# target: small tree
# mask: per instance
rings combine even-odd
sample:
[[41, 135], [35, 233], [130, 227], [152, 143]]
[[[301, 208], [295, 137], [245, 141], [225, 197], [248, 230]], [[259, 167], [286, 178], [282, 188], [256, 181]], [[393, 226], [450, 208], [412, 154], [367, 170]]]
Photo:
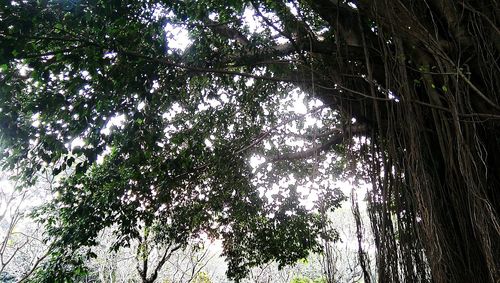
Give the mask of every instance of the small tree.
[[18, 281], [25, 281], [45, 258], [50, 250], [49, 245], [43, 241], [43, 227], [33, 221], [29, 213], [35, 208], [37, 204], [43, 203], [47, 197], [47, 191], [53, 181], [50, 174], [44, 175], [40, 175], [37, 185], [27, 190], [23, 190], [18, 187], [19, 184], [14, 177], [16, 174], [4, 173], [0, 178], [0, 272], [6, 281], [12, 278]]
[[198, 283], [212, 283], [212, 282], [208, 273], [204, 272], [198, 272], [195, 277], [191, 281], [187, 281], [187, 282]]

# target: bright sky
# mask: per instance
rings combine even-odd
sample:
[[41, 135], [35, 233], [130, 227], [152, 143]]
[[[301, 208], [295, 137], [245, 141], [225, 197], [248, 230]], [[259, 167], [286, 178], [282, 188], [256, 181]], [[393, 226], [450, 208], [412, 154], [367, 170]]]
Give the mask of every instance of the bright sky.
[[0, 190], [5, 193], [11, 193], [13, 190], [13, 186], [11, 182], [7, 179], [0, 179]]

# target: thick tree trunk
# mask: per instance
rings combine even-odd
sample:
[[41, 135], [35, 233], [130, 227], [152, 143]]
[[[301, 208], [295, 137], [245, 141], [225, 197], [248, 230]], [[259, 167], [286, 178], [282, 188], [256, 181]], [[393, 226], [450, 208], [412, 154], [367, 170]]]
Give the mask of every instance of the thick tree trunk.
[[[388, 1], [359, 1], [357, 10], [327, 0], [312, 2], [311, 7], [337, 30], [336, 44], [352, 45], [356, 42], [365, 46], [365, 58], [354, 58], [347, 53], [323, 61], [333, 62], [331, 77], [339, 79], [341, 85], [358, 92], [345, 91], [341, 94], [320, 90], [319, 96], [327, 103], [334, 103], [372, 130], [373, 151], [369, 152], [373, 187], [370, 212], [378, 253], [379, 282], [496, 282], [500, 281], [500, 264], [499, 189], [500, 163], [497, 152], [500, 147], [499, 104], [498, 90], [500, 81], [498, 59], [500, 55], [499, 43], [500, 33], [497, 27], [498, 5], [492, 1]], [[355, 59], [365, 65], [365, 81], [341, 78], [337, 74], [350, 72], [354, 75], [361, 71], [347, 68]], [[356, 40], [338, 33], [355, 30], [356, 25], [360, 26]], [[377, 27], [377, 39], [373, 40], [374, 33], [365, 29], [374, 23]], [[398, 97], [400, 103], [386, 99], [389, 91]]]
[[[488, 258], [492, 256], [500, 254], [498, 243], [498, 233], [484, 226], [490, 216], [484, 205], [486, 201], [497, 206], [495, 199], [488, 196], [494, 194], [499, 185], [486, 187], [487, 192], [483, 195], [475, 195], [476, 189], [470, 187], [469, 183], [462, 176], [454, 175], [456, 182], [450, 183], [450, 172], [449, 167], [453, 165], [440, 158], [441, 154], [436, 137], [430, 137], [434, 144], [431, 148], [429, 158], [424, 161], [433, 182], [427, 186], [423, 186], [416, 192], [414, 197], [420, 200], [418, 211], [429, 213], [422, 222], [423, 238], [421, 239], [424, 245], [432, 276], [434, 282], [496, 282], [498, 278], [498, 259]], [[491, 166], [487, 166], [484, 170], [491, 170], [489, 174], [496, 175], [500, 173]], [[493, 241], [485, 246], [484, 240], [491, 240]]]

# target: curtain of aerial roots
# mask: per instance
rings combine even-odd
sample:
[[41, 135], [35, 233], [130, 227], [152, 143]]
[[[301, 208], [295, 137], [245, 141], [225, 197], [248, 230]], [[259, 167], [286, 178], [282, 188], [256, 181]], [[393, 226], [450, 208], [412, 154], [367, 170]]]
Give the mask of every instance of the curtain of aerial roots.
[[[364, 103], [367, 113], [372, 113], [375, 126], [370, 140], [369, 149], [364, 153], [366, 162], [370, 163], [372, 190], [369, 195], [369, 213], [377, 250], [377, 277], [379, 282], [499, 282], [500, 261], [498, 211], [499, 168], [496, 156], [499, 144], [498, 107], [497, 93], [500, 88], [498, 59], [499, 53], [494, 38], [499, 38], [495, 18], [498, 8], [493, 2], [480, 6], [477, 2], [447, 1], [407, 1], [380, 0], [374, 1], [370, 13], [379, 26], [378, 35], [380, 42], [377, 48], [383, 58], [384, 80], [378, 82], [385, 87], [386, 96], [390, 90], [400, 102], [376, 100]], [[367, 75], [370, 94], [382, 97], [380, 90], [373, 82], [373, 74], [368, 70]], [[436, 34], [443, 31], [435, 25], [444, 26], [447, 43], [436, 41]], [[344, 80], [344, 85], [355, 87], [353, 82]], [[427, 3], [434, 3], [432, 10]], [[423, 65], [421, 71], [414, 68]], [[365, 63], [370, 67], [368, 58]]]

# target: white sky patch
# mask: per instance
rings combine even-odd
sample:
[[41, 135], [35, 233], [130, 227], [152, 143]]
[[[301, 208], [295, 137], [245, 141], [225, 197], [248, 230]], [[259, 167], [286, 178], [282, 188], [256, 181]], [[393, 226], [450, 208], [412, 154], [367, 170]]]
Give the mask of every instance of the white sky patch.
[[270, 200], [273, 199], [273, 195], [276, 195], [280, 193], [280, 186], [279, 186], [276, 184], [272, 184], [271, 188], [259, 188], [259, 193], [260, 193], [268, 199]]
[[146, 104], [144, 101], [142, 101], [138, 104], [137, 108], [140, 112], [141, 111], [145, 108]]
[[111, 148], [108, 146], [106, 146], [105, 150], [99, 155], [98, 156], [96, 162], [98, 164], [102, 164], [104, 160], [104, 157], [110, 154], [111, 152]]
[[[21, 190], [16, 190], [15, 185], [15, 181], [9, 180], [7, 176], [0, 176], [0, 190], [1, 194], [0, 201], [0, 211], [2, 214], [0, 221], [0, 228], [7, 228], [12, 222], [14, 218], [19, 218], [18, 219], [13, 228], [13, 232], [15, 233], [19, 231], [25, 231], [28, 226], [32, 226], [36, 225], [30, 220], [33, 220], [25, 215], [33, 208], [47, 202], [50, 198], [46, 191], [38, 186]], [[1, 234], [7, 231], [4, 229], [0, 229], [0, 235]], [[7, 172], [8, 175], [13, 176], [13, 172]], [[10, 243], [13, 238], [8, 241]]]
[[289, 2], [285, 4], [290, 10], [290, 11], [294, 16], [298, 16], [298, 12], [294, 4]]
[[243, 23], [248, 27], [250, 32], [253, 33], [260, 33], [264, 31], [264, 29], [260, 23], [258, 22], [257, 17], [253, 8], [247, 7], [244, 12], [243, 15]]
[[24, 64], [18, 64], [17, 67], [20, 75], [24, 77], [25, 75], [26, 77], [28, 73], [34, 69], [29, 68], [28, 65]]
[[78, 138], [73, 139], [71, 143], [70, 144], [70, 149], [72, 150], [78, 147], [83, 147], [85, 145], [85, 141], [80, 137], [76, 137]]
[[209, 109], [211, 107], [207, 104], [200, 103], [197, 108], [198, 111], [204, 111]]
[[101, 131], [101, 133], [105, 135], [109, 135], [113, 126], [115, 126], [121, 129], [124, 127], [124, 123], [126, 119], [126, 118], [125, 114], [118, 114], [109, 119], [108, 123], [106, 125]]
[[245, 83], [246, 86], [249, 87], [253, 85], [255, 81], [253, 78], [250, 78], [246, 80]]
[[210, 109], [210, 108], [214, 108], [214, 109], [222, 105], [222, 104], [219, 100], [215, 99], [205, 99], [204, 101], [199, 104], [198, 105], [197, 109], [200, 111], [204, 111]]
[[304, 123], [305, 127], [311, 127], [316, 126], [314, 127], [322, 128], [324, 125], [321, 119], [317, 119], [313, 117], [308, 117]]
[[306, 114], [308, 111], [307, 106], [304, 102], [305, 96], [305, 94], [300, 92], [293, 92], [292, 94], [292, 98], [294, 101], [293, 106], [291, 110], [296, 113], [299, 114]]
[[213, 142], [211, 140], [207, 139], [205, 139], [204, 142], [207, 148], [211, 149], [212, 151], [214, 147], [213, 146]]
[[317, 190], [313, 190], [308, 186], [298, 186], [296, 190], [301, 193], [306, 197], [302, 200], [301, 204], [308, 210], [312, 210], [319, 198]]
[[347, 5], [354, 9], [357, 9], [356, 3], [355, 5], [353, 2], [348, 2]]
[[0, 190], [4, 193], [11, 193], [14, 189], [11, 182], [9, 180], [5, 179], [1, 179], [0, 182]]
[[178, 103], [173, 103], [168, 111], [162, 114], [162, 118], [168, 120], [168, 121], [172, 121], [176, 115], [177, 115], [183, 112], [183, 110], [182, 106]]
[[283, 37], [278, 37], [277, 39], [276, 37], [276, 42], [279, 44], [285, 44], [289, 42], [289, 40], [287, 38]]
[[81, 71], [80, 74], [81, 74], [83, 79], [91, 81], [90, 80], [93, 78], [90, 75], [90, 73], [88, 71], [84, 70], [85, 71]]
[[116, 58], [117, 54], [116, 52], [108, 52], [104, 54], [103, 58], [108, 59], [112, 59]]
[[306, 114], [307, 112], [307, 106], [302, 102], [304, 101], [296, 101], [293, 106], [293, 112], [297, 113], [298, 114]]
[[[263, 24], [260, 16], [256, 14], [256, 11], [252, 7], [248, 6], [245, 10], [243, 14], [243, 25], [247, 27], [251, 33], [260, 33], [264, 32], [265, 28], [263, 27], [268, 26]], [[278, 31], [272, 28], [270, 29], [272, 37], [276, 37], [275, 40], [278, 44], [284, 44], [290, 42], [286, 37], [280, 36]], [[260, 10], [260, 13], [269, 20], [275, 22], [277, 27], [281, 25], [278, 22], [277, 16], [275, 14]], [[293, 10], [297, 13], [296, 9]]]
[[254, 171], [262, 164], [266, 162], [266, 159], [263, 157], [258, 155], [254, 155], [250, 157], [250, 164], [254, 170], [252, 171]]
[[31, 118], [32, 122], [32, 126], [37, 128], [39, 127], [41, 122], [40, 119], [40, 113], [37, 113], [33, 114]]
[[189, 34], [188, 30], [183, 27], [177, 26], [175, 26], [169, 23], [165, 26], [165, 30], [167, 33], [167, 44], [170, 49], [174, 49], [185, 50], [192, 42], [189, 38]]
[[150, 91], [150, 93], [153, 93], [160, 88], [160, 85], [158, 81], [156, 79], [153, 83], [152, 88]]
[[351, 191], [353, 187], [353, 186], [349, 181], [345, 180], [341, 181], [337, 181], [335, 184], [336, 187], [340, 188], [343, 193], [347, 196], [350, 195]]
[[395, 102], [399, 102], [399, 97], [395, 95], [392, 91], [389, 90], [388, 93], [388, 98], [394, 100]]
[[209, 17], [210, 20], [214, 21], [218, 21], [219, 17], [218, 18], [218, 14], [214, 13], [210, 13], [208, 17]]
[[295, 140], [286, 140], [285, 143], [287, 146], [298, 147], [303, 147], [305, 144], [304, 140], [299, 139], [297, 140], [293, 139]]

